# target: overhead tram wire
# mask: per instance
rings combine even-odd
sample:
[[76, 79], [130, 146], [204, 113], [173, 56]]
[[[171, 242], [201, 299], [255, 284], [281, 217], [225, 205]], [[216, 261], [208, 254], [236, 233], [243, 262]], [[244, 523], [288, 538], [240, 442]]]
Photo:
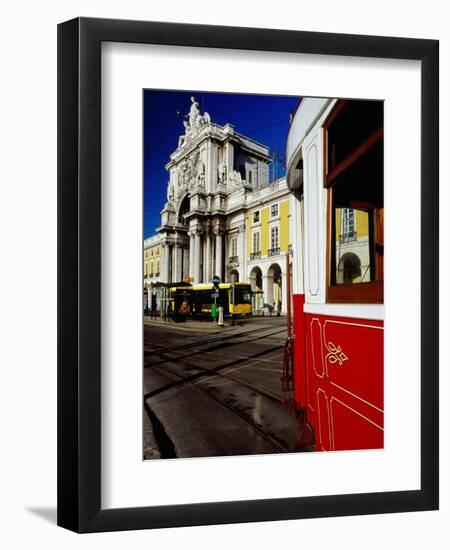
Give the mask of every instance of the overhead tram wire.
[[[278, 148], [274, 147], [272, 150], [273, 163], [272, 174], [272, 182], [278, 179], [280, 165], [282, 169], [285, 164], [285, 157], [280, 155]], [[283, 119], [263, 126], [249, 131], [246, 129], [245, 133], [251, 136], [252, 134], [257, 133], [263, 130], [277, 126], [286, 123], [290, 123], [290, 117]]]
[[[284, 123], [289, 122], [289, 118], [284, 118], [284, 119], [271, 123], [255, 129], [242, 131], [251, 136], [252, 133], [256, 133], [266, 129], [271, 128]], [[151, 152], [147, 152], [146, 156], [162, 148], [164, 140], [174, 127], [178, 120], [175, 120], [166, 133], [162, 137], [160, 142]], [[160, 168], [146, 175], [150, 176], [160, 172], [165, 172], [165, 168]], [[177, 119], [181, 118], [185, 118], [187, 116], [181, 111], [177, 111]], [[151, 145], [146, 145], [145, 148], [153, 147]], [[282, 161], [281, 157], [278, 161]], [[278, 151], [276, 154], [278, 155]]]
[[[179, 120], [175, 120], [173, 124], [169, 128], [163, 135], [160, 140], [158, 144], [153, 144], [145, 145], [145, 149], [152, 149], [151, 153], [152, 152], [159, 150], [163, 145], [165, 139], [169, 134], [175, 126], [178, 121]], [[283, 119], [278, 121], [255, 129], [249, 130], [244, 130], [245, 133], [251, 135], [252, 133], [256, 133], [263, 130], [279, 125], [286, 122], [289, 122], [289, 118]], [[177, 118], [184, 118], [188, 115], [183, 114], [181, 111], [177, 111]]]
[[252, 133], [256, 133], [263, 130], [279, 125], [286, 122], [289, 122], [289, 118], [285, 118], [285, 119], [280, 120], [258, 128], [250, 130], [244, 130], [247, 134], [251, 135]]
[[286, 157], [283, 155], [281, 155], [277, 147], [275, 147], [271, 150], [272, 162], [272, 181], [276, 181], [279, 177], [280, 168], [281, 166], [282, 174], [286, 169]]

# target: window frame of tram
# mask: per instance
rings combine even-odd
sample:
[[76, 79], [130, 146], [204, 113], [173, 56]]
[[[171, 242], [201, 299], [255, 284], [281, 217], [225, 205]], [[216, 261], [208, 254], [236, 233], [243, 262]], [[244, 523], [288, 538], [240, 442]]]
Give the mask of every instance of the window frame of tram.
[[[327, 190], [327, 301], [333, 303], [383, 303], [384, 206], [383, 151], [383, 101], [339, 100], [336, 104], [323, 125], [324, 143], [324, 186]], [[363, 228], [358, 235], [358, 227]]]

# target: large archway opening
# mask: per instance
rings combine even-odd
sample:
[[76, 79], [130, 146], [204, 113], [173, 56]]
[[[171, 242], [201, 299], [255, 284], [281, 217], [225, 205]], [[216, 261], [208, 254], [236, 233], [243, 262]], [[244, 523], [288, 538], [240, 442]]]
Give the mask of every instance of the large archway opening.
[[261, 269], [257, 266], [254, 266], [250, 273], [250, 282], [253, 293], [254, 292], [259, 290], [262, 291], [262, 273]]
[[282, 276], [281, 267], [277, 263], [273, 263], [269, 268], [267, 276], [268, 280], [267, 283], [267, 291], [266, 302], [268, 305], [273, 307], [275, 312], [281, 312], [282, 308]]
[[259, 266], [255, 266], [251, 271], [249, 277], [252, 291], [253, 313], [262, 313], [264, 305], [264, 299], [262, 277], [262, 272]]
[[346, 252], [341, 258], [338, 265], [337, 276], [337, 282], [345, 284], [351, 284], [355, 282], [359, 282], [361, 278], [361, 260], [357, 254], [350, 252]]
[[230, 272], [229, 277], [229, 281], [231, 284], [238, 283], [239, 281], [239, 274], [238, 270], [234, 269]]
[[188, 213], [190, 210], [190, 197], [187, 193], [184, 198], [182, 200], [179, 207], [178, 212], [177, 219], [178, 223], [183, 225], [186, 226], [186, 222], [184, 218], [184, 215]]

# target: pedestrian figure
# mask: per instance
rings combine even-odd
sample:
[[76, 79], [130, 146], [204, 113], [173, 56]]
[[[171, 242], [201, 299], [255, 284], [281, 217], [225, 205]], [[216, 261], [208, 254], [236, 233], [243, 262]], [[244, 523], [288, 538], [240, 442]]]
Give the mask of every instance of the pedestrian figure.
[[152, 295], [151, 302], [151, 319], [157, 319], [156, 299], [156, 296]]

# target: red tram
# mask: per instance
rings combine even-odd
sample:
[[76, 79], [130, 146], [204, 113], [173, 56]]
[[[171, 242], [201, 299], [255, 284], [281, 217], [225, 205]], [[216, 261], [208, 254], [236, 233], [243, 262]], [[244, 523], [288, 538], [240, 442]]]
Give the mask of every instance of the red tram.
[[301, 420], [298, 448], [322, 451], [384, 448], [383, 328], [384, 324], [383, 285], [383, 254], [384, 250], [383, 211], [383, 101], [338, 100], [319, 98], [306, 98], [301, 101], [292, 120], [287, 139], [287, 181], [291, 191], [291, 209], [293, 213], [292, 304], [293, 317], [292, 338], [288, 343], [292, 350], [290, 366], [284, 377]]

